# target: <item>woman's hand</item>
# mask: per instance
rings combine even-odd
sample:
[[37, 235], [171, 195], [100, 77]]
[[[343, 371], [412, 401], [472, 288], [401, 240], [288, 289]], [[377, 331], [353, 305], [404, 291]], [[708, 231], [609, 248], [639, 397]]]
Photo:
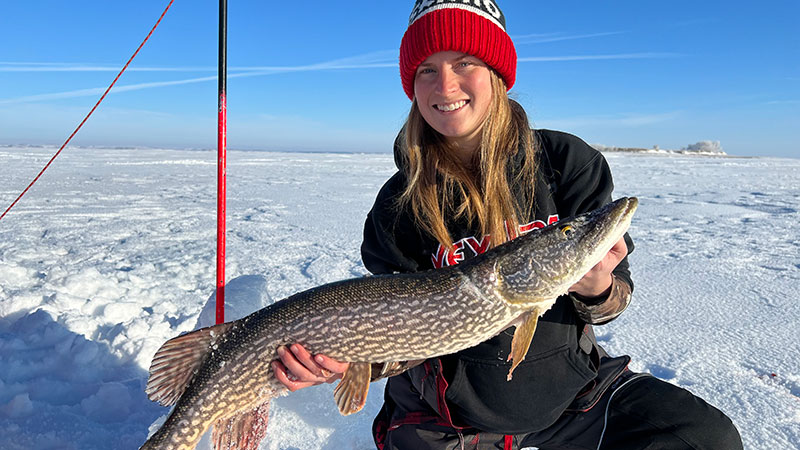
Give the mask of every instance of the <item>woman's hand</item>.
[[620, 262], [628, 253], [628, 249], [623, 237], [610, 249], [610, 250], [602, 260], [596, 265], [578, 282], [571, 287], [568, 291], [586, 298], [599, 297], [608, 295], [610, 289], [612, 284], [612, 272]]
[[313, 356], [303, 347], [299, 344], [294, 344], [288, 347], [284, 346], [278, 347], [277, 352], [280, 360], [272, 363], [276, 378], [292, 392], [308, 387], [324, 383], [331, 383], [340, 378], [349, 366], [349, 363], [343, 363], [322, 355]]

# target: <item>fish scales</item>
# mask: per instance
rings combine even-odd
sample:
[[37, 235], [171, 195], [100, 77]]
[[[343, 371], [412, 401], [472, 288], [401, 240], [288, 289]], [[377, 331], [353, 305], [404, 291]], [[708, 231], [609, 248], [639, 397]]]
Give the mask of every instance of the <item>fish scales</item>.
[[[207, 429], [219, 419], [229, 418], [263, 405], [271, 398], [287, 393], [287, 389], [275, 378], [271, 366], [279, 346], [300, 342], [311, 354], [322, 354], [351, 363], [351, 368], [370, 363], [395, 363], [449, 354], [478, 344], [494, 336], [512, 324], [517, 325], [511, 352], [514, 361], [508, 376], [525, 356], [539, 317], [573, 284], [603, 257], [625, 232], [638, 203], [635, 198], [621, 199], [598, 210], [537, 230], [453, 267], [420, 273], [371, 276], [327, 284], [291, 296], [237, 321], [200, 330], [168, 341], [155, 356], [147, 389], [149, 397], [168, 405], [177, 400], [175, 408], [160, 429], [143, 445], [142, 449], [192, 449]], [[185, 379], [180, 377], [181, 371], [190, 371]]]
[[[302, 343], [311, 353], [322, 353], [335, 358], [346, 358], [351, 362], [388, 362], [424, 358], [432, 351], [449, 351], [475, 341], [475, 334], [483, 335], [496, 326], [498, 320], [508, 322], [522, 310], [510, 304], [498, 309], [497, 301], [489, 300], [490, 286], [486, 285], [480, 288], [456, 266], [447, 270], [438, 271], [435, 276], [417, 274], [369, 277], [330, 284], [298, 294], [264, 309], [242, 320], [242, 324], [220, 343], [220, 348], [227, 342], [231, 343], [230, 353], [266, 352], [273, 354], [277, 346], [297, 342]], [[243, 348], [249, 342], [255, 342], [254, 336], [264, 336], [263, 345]], [[463, 311], [472, 311], [468, 316]]]
[[[273, 360], [278, 346], [300, 342], [312, 353], [320, 353], [354, 362], [388, 362], [421, 359], [432, 352], [445, 354], [480, 343], [481, 337], [493, 334], [498, 322], [509, 323], [522, 309], [515, 307], [497, 308], [496, 302], [489, 301], [457, 267], [442, 271], [435, 277], [427, 277], [416, 274], [401, 276], [377, 276], [331, 284], [303, 292], [261, 310], [243, 319], [226, 333], [210, 353], [209, 359], [185, 392], [182, 403], [198, 405], [181, 408], [181, 415], [204, 417], [193, 422], [181, 424], [185, 431], [178, 435], [178, 442], [193, 441], [204, 431], [203, 425], [231, 415], [237, 410], [258, 405], [268, 398], [284, 394], [287, 390], [273, 375], [269, 364], [263, 362]], [[385, 314], [373, 314], [377, 304]], [[464, 315], [463, 310], [470, 310], [474, 314]]]

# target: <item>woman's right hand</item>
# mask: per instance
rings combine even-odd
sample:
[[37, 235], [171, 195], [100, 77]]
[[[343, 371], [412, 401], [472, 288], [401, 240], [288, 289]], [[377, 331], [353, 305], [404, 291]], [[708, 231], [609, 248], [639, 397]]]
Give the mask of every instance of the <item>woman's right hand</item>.
[[274, 372], [277, 379], [292, 392], [308, 387], [324, 383], [331, 383], [340, 378], [349, 366], [349, 363], [343, 363], [323, 355], [311, 355], [301, 344], [293, 344], [289, 347], [283, 346], [278, 347], [277, 352], [280, 359], [272, 362]]

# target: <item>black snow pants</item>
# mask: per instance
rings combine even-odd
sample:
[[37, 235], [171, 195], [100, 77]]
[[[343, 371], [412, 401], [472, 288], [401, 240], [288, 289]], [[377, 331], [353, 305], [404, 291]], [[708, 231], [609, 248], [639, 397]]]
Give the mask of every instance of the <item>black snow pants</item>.
[[625, 371], [590, 410], [583, 412], [566, 412], [551, 426], [539, 432], [517, 435], [507, 435], [485, 432], [469, 428], [458, 430], [440, 423], [407, 423], [377, 434], [376, 445], [383, 450], [486, 450], [493, 449], [508, 450], [535, 447], [541, 450], [640, 450], [644, 449], [661, 450], [695, 449], [700, 450], [741, 450], [743, 445], [738, 431], [730, 419], [719, 410], [684, 389], [660, 380], [650, 375]]

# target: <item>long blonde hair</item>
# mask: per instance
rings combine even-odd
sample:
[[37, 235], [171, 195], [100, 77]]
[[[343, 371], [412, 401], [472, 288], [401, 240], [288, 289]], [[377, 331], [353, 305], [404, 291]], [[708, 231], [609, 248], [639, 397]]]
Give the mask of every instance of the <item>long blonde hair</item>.
[[[491, 235], [491, 248], [515, 237], [520, 221], [527, 219], [533, 208], [533, 197], [537, 162], [533, 135], [523, 108], [508, 97], [505, 83], [495, 70], [491, 70], [492, 102], [482, 129], [479, 151], [475, 152], [471, 166], [467, 167], [456, 157], [456, 151], [441, 134], [434, 130], [423, 118], [414, 99], [405, 125], [404, 140], [401, 145], [408, 185], [399, 200], [399, 207], [409, 205], [417, 225], [448, 249], [452, 247], [453, 242], [445, 220], [466, 218], [471, 227], [476, 221], [483, 236]], [[524, 151], [523, 165], [518, 170], [510, 170], [509, 163], [520, 150]], [[521, 205], [514, 194], [515, 190], [521, 193]]]

